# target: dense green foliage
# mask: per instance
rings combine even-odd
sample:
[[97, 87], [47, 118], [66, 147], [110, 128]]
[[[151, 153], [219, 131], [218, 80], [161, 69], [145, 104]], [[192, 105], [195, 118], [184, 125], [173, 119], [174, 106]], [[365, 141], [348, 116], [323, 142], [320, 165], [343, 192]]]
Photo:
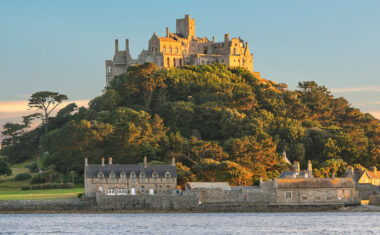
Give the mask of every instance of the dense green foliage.
[[[140, 163], [145, 155], [151, 161], [168, 162], [173, 157], [177, 159], [178, 181], [180, 185], [190, 180], [228, 181], [236, 185], [252, 185], [260, 178], [275, 178], [287, 166], [279, 155], [285, 150], [290, 161], [297, 160], [305, 167], [307, 160], [312, 160], [318, 176], [341, 173], [348, 164], [360, 164], [366, 167], [374, 165], [380, 166], [380, 122], [369, 114], [365, 114], [354, 108], [343, 98], [334, 98], [328, 89], [313, 82], [300, 82], [298, 90], [290, 91], [280, 89], [275, 83], [261, 80], [248, 71], [241, 69], [228, 69], [225, 65], [191, 66], [160, 70], [152, 63], [132, 67], [124, 74], [114, 78], [101, 96], [94, 98], [90, 103], [88, 108], [79, 108], [74, 104], [65, 107], [43, 127], [27, 132], [23, 128], [18, 132], [6, 129], [11, 134], [2, 152], [15, 162], [25, 158], [24, 151], [34, 154], [43, 152], [41, 162], [44, 167], [66, 175], [73, 171], [79, 174], [83, 171], [84, 158], [88, 157], [91, 163], [100, 162], [101, 157], [113, 157], [116, 163]], [[47, 127], [47, 134], [40, 129]]]
[[12, 175], [12, 171], [10, 167], [9, 166], [8, 161], [7, 163], [6, 159], [0, 157], [0, 176], [5, 175], [5, 176], [9, 176]]
[[17, 181], [21, 181], [30, 179], [32, 177], [31, 174], [27, 173], [19, 173], [21, 174], [17, 174], [15, 177], [16, 182]]

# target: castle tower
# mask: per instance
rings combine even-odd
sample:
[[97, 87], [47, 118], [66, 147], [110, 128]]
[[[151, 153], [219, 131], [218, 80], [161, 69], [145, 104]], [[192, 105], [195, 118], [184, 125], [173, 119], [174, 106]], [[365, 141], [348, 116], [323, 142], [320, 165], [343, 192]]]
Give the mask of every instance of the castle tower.
[[195, 20], [190, 18], [190, 15], [188, 14], [182, 19], [177, 19], [176, 22], [176, 34], [182, 34], [184, 38], [189, 38], [191, 39], [194, 35], [195, 37]]

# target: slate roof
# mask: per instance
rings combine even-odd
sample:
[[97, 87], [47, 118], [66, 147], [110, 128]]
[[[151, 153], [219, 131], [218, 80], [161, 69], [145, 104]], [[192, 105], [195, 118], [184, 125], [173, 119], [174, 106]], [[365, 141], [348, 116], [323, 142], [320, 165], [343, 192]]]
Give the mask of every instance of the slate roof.
[[[295, 174], [291, 171], [286, 171], [288, 172], [282, 172], [280, 176], [278, 177], [281, 179], [289, 179], [293, 178], [293, 174]], [[308, 173], [304, 171], [300, 171], [299, 173], [300, 174], [296, 176], [297, 178], [297, 176], [300, 177], [305, 177], [307, 174]]]
[[275, 182], [276, 182], [277, 188], [355, 188], [355, 184], [352, 178], [337, 178], [333, 179], [329, 178], [307, 178], [305, 179], [276, 179]]
[[231, 190], [231, 188], [228, 182], [187, 182], [186, 184], [189, 189], [218, 189], [227, 190]]
[[135, 172], [137, 178], [141, 174], [139, 173], [143, 172], [147, 178], [153, 177], [152, 176], [155, 171], [161, 178], [165, 177], [165, 173], [168, 171], [171, 175], [172, 179], [177, 177], [176, 167], [171, 164], [152, 164], [151, 166], [149, 163], [146, 169], [143, 164], [119, 164], [105, 165], [103, 166], [99, 164], [89, 164], [86, 168], [86, 178], [97, 178], [99, 172], [102, 172], [107, 179], [112, 170], [116, 174], [116, 178], [120, 178], [120, 173], [124, 172], [128, 178], [130, 176], [131, 172]]

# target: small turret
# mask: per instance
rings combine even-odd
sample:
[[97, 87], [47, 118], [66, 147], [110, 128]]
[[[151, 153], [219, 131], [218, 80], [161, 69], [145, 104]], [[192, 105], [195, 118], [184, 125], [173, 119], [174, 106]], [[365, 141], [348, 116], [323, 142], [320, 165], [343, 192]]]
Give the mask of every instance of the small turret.
[[229, 47], [229, 34], [228, 33], [224, 35], [224, 47], [227, 48]]
[[112, 165], [112, 158], [109, 158], [108, 161], [109, 161], [109, 165]]
[[148, 157], [144, 156], [144, 168], [147, 168], [147, 158]]

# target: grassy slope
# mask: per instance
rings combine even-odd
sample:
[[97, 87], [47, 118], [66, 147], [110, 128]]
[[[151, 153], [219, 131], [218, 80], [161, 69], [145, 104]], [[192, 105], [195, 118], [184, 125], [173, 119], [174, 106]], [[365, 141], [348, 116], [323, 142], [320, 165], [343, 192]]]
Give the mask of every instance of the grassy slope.
[[80, 187], [72, 189], [59, 189], [37, 190], [30, 190], [22, 191], [21, 188], [23, 186], [29, 185], [30, 180], [20, 181], [15, 181], [14, 179], [15, 175], [22, 173], [29, 173], [29, 169], [25, 168], [25, 165], [32, 163], [30, 162], [32, 161], [14, 165], [11, 166], [13, 175], [5, 177], [0, 177], [0, 200], [35, 200], [54, 199], [73, 198], [77, 197], [77, 193], [83, 193], [84, 191], [83, 187]]

